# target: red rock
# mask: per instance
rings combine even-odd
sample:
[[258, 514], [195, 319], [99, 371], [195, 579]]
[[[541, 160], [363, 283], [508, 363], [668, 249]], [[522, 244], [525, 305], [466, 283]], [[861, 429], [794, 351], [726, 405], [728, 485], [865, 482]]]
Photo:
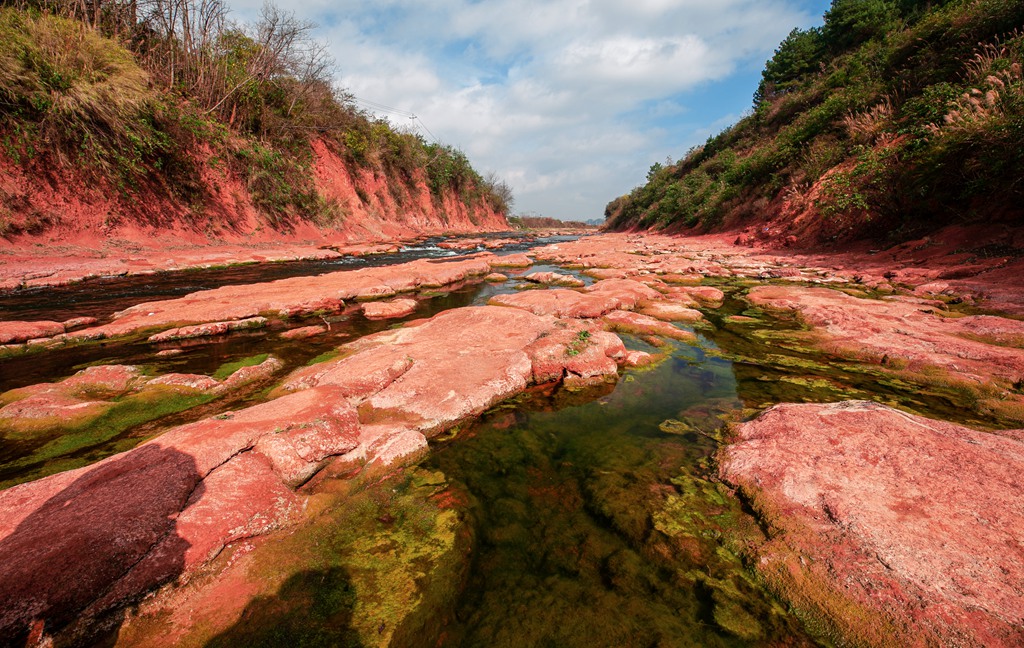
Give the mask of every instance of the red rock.
[[623, 269], [611, 268], [592, 268], [587, 270], [583, 273], [598, 280], [609, 279], [624, 279], [629, 276], [629, 272]]
[[570, 287], [582, 287], [586, 284], [582, 281], [570, 275], [561, 274], [552, 272], [534, 272], [524, 277], [525, 281], [549, 285], [556, 285]]
[[266, 360], [257, 365], [241, 367], [224, 380], [218, 390], [221, 391], [228, 391], [236, 389], [244, 385], [269, 379], [274, 374], [284, 367], [284, 363], [279, 359], [273, 356], [269, 356]]
[[485, 281], [493, 283], [500, 283], [508, 280], [508, 276], [504, 274], [494, 272], [489, 274], [484, 277]]
[[327, 327], [322, 325], [312, 325], [288, 330], [281, 333], [279, 337], [290, 340], [305, 339], [317, 336], [327, 332]]
[[720, 289], [710, 286], [689, 286], [678, 288], [701, 304], [708, 307], [717, 307], [721, 306], [724, 300], [724, 293]]
[[[1024, 349], [987, 344], [970, 338], [976, 326], [988, 326], [992, 324], [976, 324], [973, 317], [941, 318], [928, 309], [924, 313], [918, 304], [887, 300], [860, 299], [832, 289], [795, 286], [761, 286], [751, 290], [747, 297], [754, 305], [772, 309], [794, 311], [808, 324], [824, 335], [826, 347], [869, 360], [903, 358], [913, 368], [936, 365], [962, 376], [972, 376], [984, 380], [996, 376], [1012, 382], [1024, 377]], [[1003, 329], [1024, 332], [1024, 324], [1004, 318]]]
[[404, 317], [413, 313], [416, 309], [418, 305], [417, 301], [412, 299], [398, 299], [386, 302], [370, 302], [362, 305], [362, 310], [365, 317], [372, 320], [390, 319]]
[[[735, 429], [737, 441], [724, 450], [720, 463], [721, 476], [751, 496], [776, 531], [760, 550], [756, 566], [784, 590], [805, 598], [825, 616], [846, 609], [841, 602], [850, 599], [878, 615], [876, 634], [898, 629], [900, 636], [885, 635], [885, 641], [907, 646], [948, 645], [1020, 646], [1024, 640], [1024, 550], [1019, 535], [1024, 526], [1024, 441], [1024, 430], [990, 433], [911, 415], [866, 401], [819, 405], [779, 405]], [[802, 572], [829, 586], [825, 589], [801, 589]], [[836, 616], [842, 629], [844, 615]]]
[[363, 425], [359, 447], [340, 459], [347, 461], [364, 461], [367, 469], [387, 467], [399, 463], [406, 463], [424, 455], [428, 450], [428, 441], [422, 433], [400, 425], [388, 424]]
[[365, 338], [348, 347], [355, 350], [376, 349], [375, 353], [358, 353], [337, 361], [321, 363], [300, 369], [290, 374], [282, 384], [282, 391], [295, 391], [309, 388], [318, 385], [332, 385], [340, 388], [342, 397], [357, 403], [388, 386], [413, 366], [413, 358], [396, 349], [377, 349], [373, 342], [365, 343]]
[[513, 255], [496, 256], [488, 259], [489, 266], [492, 268], [526, 268], [533, 265], [532, 259], [524, 254], [511, 254]]
[[252, 317], [244, 319], [232, 321], [215, 322], [204, 324], [177, 328], [152, 335], [147, 339], [151, 342], [162, 342], [220, 335], [237, 330], [248, 330], [266, 327], [267, 319], [263, 317]]
[[637, 350], [631, 350], [627, 352], [624, 362], [625, 366], [630, 367], [643, 367], [654, 363], [657, 359], [657, 357], [651, 354]]
[[193, 390], [207, 392], [219, 387], [221, 383], [213, 378], [203, 375], [173, 373], [160, 376], [149, 381], [147, 385], [163, 385], [175, 387], [181, 387]]
[[677, 328], [671, 324], [642, 314], [625, 311], [613, 311], [604, 317], [604, 321], [613, 330], [640, 335], [656, 335], [688, 342], [696, 342], [696, 336], [691, 332]]
[[93, 325], [97, 323], [98, 319], [94, 317], [76, 317], [63, 322], [63, 327], [67, 330]]
[[100, 392], [112, 395], [118, 395], [126, 392], [143, 383], [145, 379], [138, 367], [127, 365], [104, 365], [89, 367], [80, 371], [60, 383], [61, 387], [67, 391], [79, 391]]
[[311, 277], [297, 277], [256, 284], [223, 287], [194, 293], [180, 298], [141, 304], [116, 313], [112, 322], [101, 326], [72, 332], [69, 336], [78, 339], [94, 339], [98, 337], [124, 335], [141, 329], [172, 325], [182, 322], [216, 322], [241, 320], [255, 317], [265, 312], [289, 316], [341, 310], [345, 300], [376, 299], [425, 287], [436, 287], [455, 283], [490, 272], [489, 259], [496, 258], [489, 254], [485, 257], [439, 262], [420, 260], [398, 265], [337, 272]]
[[644, 305], [640, 312], [645, 315], [666, 321], [680, 321], [693, 323], [704, 319], [702, 314], [696, 310], [677, 303], [662, 301], [664, 302], [655, 302]]
[[528, 345], [526, 351], [532, 362], [532, 382], [539, 384], [560, 380], [570, 375], [587, 378], [617, 379], [618, 361], [625, 358], [626, 351], [618, 336], [598, 330], [593, 325], [587, 326], [577, 322], [558, 329]]
[[536, 290], [510, 295], [496, 295], [489, 300], [489, 304], [526, 310], [538, 315], [550, 315], [558, 317], [579, 318], [595, 318], [622, 306], [622, 301], [616, 296], [609, 294], [589, 294], [563, 289], [554, 289], [550, 290]]
[[637, 303], [642, 300], [657, 300], [663, 298], [660, 292], [640, 282], [628, 279], [607, 279], [598, 282], [586, 288], [586, 291], [593, 294], [608, 295], [614, 296], [618, 302], [619, 308], [628, 310], [634, 308]]
[[61, 323], [49, 321], [22, 322], [18, 321], [0, 321], [0, 344], [6, 345], [25, 342], [32, 339], [52, 337], [65, 332], [65, 328]]

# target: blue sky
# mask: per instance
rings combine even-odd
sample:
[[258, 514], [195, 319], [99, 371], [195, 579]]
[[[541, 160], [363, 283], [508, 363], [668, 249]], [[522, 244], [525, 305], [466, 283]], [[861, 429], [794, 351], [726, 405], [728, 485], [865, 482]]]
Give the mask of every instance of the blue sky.
[[[327, 43], [336, 62], [338, 83], [358, 98], [417, 115], [417, 120], [376, 109], [376, 114], [464, 151], [479, 172], [495, 172], [514, 188], [515, 211], [565, 219], [601, 218], [607, 202], [641, 184], [651, 163], [679, 156], [735, 121], [749, 108], [764, 62], [791, 29], [819, 24], [829, 0], [374, 0], [308, 0], [300, 5], [279, 3], [279, 7], [320, 25], [315, 34]], [[263, 0], [228, 0], [241, 20], [255, 15]]]

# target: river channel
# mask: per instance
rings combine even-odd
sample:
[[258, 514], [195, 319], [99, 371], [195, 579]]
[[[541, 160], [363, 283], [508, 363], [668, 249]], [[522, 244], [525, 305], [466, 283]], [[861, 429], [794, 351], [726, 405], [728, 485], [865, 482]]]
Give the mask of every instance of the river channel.
[[[784, 337], [801, 325], [751, 309], [741, 297], [748, 286], [720, 284], [728, 296], [723, 308], [705, 313], [710, 323], [697, 327], [698, 344], [659, 343], [623, 335], [627, 347], [665, 355], [653, 368], [624, 371], [617, 384], [579, 393], [557, 388], [535, 389], [486, 413], [480, 420], [434, 441], [422, 468], [440, 473], [467, 495], [460, 507], [472, 539], [461, 586], [428, 643], [406, 638], [407, 646], [776, 646], [827, 645], [828, 638], [814, 635], [762, 585], [747, 563], [746, 545], [764, 537], [757, 521], [715, 476], [714, 458], [729, 422], [743, 420], [773, 403], [868, 398], [921, 413], [977, 424], [946, 396], [883, 379], [855, 363], [814, 352]], [[495, 294], [517, 290], [524, 283], [514, 276], [506, 285], [472, 282], [418, 295], [419, 308], [404, 321], [371, 322], [353, 308], [329, 319], [329, 333], [307, 340], [284, 340], [273, 330], [238, 334], [181, 345], [177, 355], [156, 357], [160, 347], [143, 341], [113, 341], [2, 359], [2, 390], [64, 378], [89, 364], [139, 364], [155, 375], [172, 372], [214, 374], [228, 363], [273, 353], [289, 369], [305, 365], [342, 344], [387, 327], [459, 307], [484, 304]], [[3, 297], [4, 319], [54, 318], [87, 315], [103, 318], [128, 305], [216, 286], [335, 271], [348, 260], [275, 264], [88, 282], [69, 287]], [[207, 403], [55, 453], [52, 439], [40, 443], [6, 438], [0, 450], [0, 482], [5, 486], [94, 461], [131, 447], [171, 426], [260, 401], [263, 390]], [[244, 637], [248, 645], [367, 645], [334, 614], [321, 618], [298, 610], [310, 641], [249, 627]], [[380, 264], [444, 254], [430, 246], [364, 262]], [[286, 322], [289, 329], [320, 321], [309, 318]], [[530, 271], [564, 270], [536, 264]]]

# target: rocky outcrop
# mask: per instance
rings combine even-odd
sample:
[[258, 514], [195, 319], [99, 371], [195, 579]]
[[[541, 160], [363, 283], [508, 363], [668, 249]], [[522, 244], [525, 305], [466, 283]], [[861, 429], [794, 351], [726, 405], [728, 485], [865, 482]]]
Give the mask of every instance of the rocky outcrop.
[[[384, 331], [343, 346], [344, 357], [294, 371], [271, 401], [175, 428], [132, 450], [91, 465], [0, 491], [0, 599], [17, 603], [0, 610], [0, 641], [17, 643], [57, 635], [68, 641], [83, 640], [107, 623], [115, 623], [124, 607], [164, 582], [186, 580], [230, 544], [295, 524], [301, 518], [308, 496], [301, 487], [330, 461], [365, 470], [411, 459], [426, 450], [426, 439], [539, 382], [565, 380], [575, 386], [616, 379], [618, 364], [627, 358], [621, 340], [592, 323], [569, 323], [517, 309], [487, 306], [452, 310], [410, 327]], [[122, 371], [116, 387], [127, 388], [138, 372]], [[187, 376], [164, 376], [162, 383], [192, 384]]]
[[837, 630], [853, 644], [925, 646], [937, 645], [1018, 646], [1024, 643], [1024, 504], [1019, 496], [1024, 486], [1024, 430], [990, 433], [911, 415], [869, 402], [857, 401], [833, 404], [779, 405], [735, 429], [736, 440], [721, 453], [720, 475], [750, 499], [769, 530], [769, 538], [758, 550], [758, 568], [786, 597]]

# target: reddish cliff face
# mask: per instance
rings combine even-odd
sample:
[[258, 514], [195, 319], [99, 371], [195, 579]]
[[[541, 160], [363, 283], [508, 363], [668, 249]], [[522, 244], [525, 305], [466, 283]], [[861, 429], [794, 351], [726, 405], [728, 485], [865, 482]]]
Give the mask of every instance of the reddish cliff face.
[[0, 154], [0, 248], [14, 250], [53, 244], [100, 249], [115, 240], [145, 246], [305, 242], [338, 245], [447, 233], [461, 233], [503, 230], [509, 228], [504, 216], [471, 191], [462, 196], [448, 190], [439, 198], [432, 195], [422, 171], [407, 180], [389, 176], [381, 169], [355, 168], [322, 142], [314, 142], [312, 170], [321, 199], [329, 206], [327, 216], [275, 218], [259, 211], [244, 180], [208, 152], [199, 152], [199, 172], [191, 186], [173, 186], [164, 176], [153, 176], [145, 183], [127, 190], [91, 181], [77, 172], [34, 165], [19, 165]]

